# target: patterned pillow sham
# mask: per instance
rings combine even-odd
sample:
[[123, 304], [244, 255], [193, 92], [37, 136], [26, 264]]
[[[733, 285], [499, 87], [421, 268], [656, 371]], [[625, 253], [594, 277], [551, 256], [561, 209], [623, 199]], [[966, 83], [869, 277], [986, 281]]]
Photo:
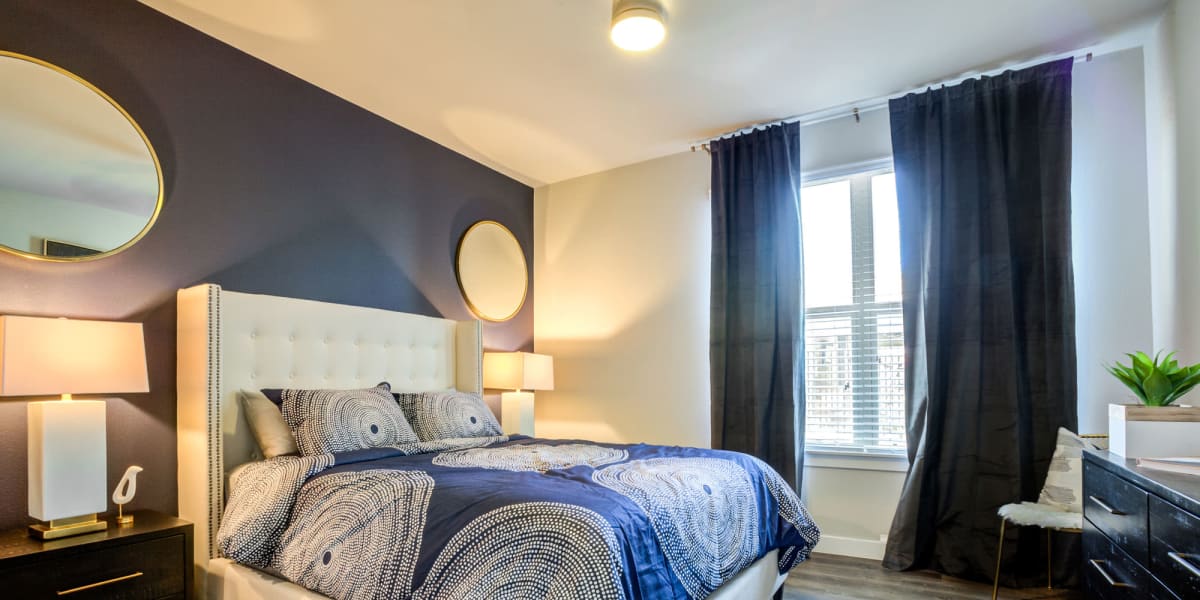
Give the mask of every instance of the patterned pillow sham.
[[428, 392], [393, 394], [421, 441], [432, 441], [450, 438], [470, 438], [502, 435], [500, 424], [479, 395], [449, 390]]
[[368, 448], [392, 446], [420, 441], [392, 397], [389, 384], [382, 383], [373, 388], [353, 390], [315, 390], [285, 389], [280, 391], [281, 407], [284, 419], [295, 436], [297, 445], [302, 455], [309, 456]]

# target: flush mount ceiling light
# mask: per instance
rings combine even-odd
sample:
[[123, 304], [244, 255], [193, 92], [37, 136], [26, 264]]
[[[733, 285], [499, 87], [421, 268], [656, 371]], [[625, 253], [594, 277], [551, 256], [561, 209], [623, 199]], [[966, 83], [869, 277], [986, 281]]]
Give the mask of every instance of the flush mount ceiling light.
[[662, 8], [658, 3], [647, 0], [616, 0], [614, 4], [611, 28], [611, 40], [618, 47], [628, 51], [641, 52], [657, 47], [665, 37], [666, 31], [665, 21]]

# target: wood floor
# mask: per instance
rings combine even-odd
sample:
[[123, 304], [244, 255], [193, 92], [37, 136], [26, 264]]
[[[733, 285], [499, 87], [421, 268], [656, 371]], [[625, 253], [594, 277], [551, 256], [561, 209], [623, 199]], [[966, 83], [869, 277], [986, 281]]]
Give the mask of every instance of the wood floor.
[[[814, 554], [811, 559], [793, 569], [785, 584], [784, 600], [904, 600], [909, 599], [932, 600], [950, 600], [990, 598], [991, 586], [952, 578], [928, 571], [906, 572], [894, 572], [882, 568], [877, 561], [821, 554]], [[1008, 600], [1056, 599], [1065, 600], [1077, 600], [1083, 597], [1079, 593], [1069, 590], [1047, 590], [1043, 588], [1012, 590], [1001, 588], [999, 597]]]

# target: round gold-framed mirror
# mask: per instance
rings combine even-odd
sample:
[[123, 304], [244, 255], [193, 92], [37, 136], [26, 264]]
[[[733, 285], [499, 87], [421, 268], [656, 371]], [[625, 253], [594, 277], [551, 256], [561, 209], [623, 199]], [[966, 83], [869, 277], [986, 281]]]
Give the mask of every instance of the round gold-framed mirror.
[[514, 234], [505, 226], [495, 221], [484, 220], [475, 223], [468, 228], [461, 237], [456, 251], [455, 266], [456, 276], [460, 290], [471, 312], [481, 319], [495, 322], [506, 321], [514, 317], [524, 304], [528, 288], [528, 270], [522, 247]]
[[94, 85], [62, 67], [31, 56], [0, 50], [0, 84], [5, 90], [0, 101], [0, 173], [0, 251], [38, 260], [64, 262], [95, 260], [121, 252], [141, 240], [154, 225], [162, 209], [164, 196], [163, 173], [159, 158], [145, 132], [122, 106]]

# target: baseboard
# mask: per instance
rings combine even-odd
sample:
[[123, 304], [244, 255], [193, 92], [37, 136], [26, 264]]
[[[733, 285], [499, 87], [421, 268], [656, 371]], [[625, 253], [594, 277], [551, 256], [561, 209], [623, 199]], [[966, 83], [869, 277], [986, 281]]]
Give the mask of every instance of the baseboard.
[[823, 535], [813, 552], [817, 553], [828, 554], [878, 560], [882, 560], [885, 549], [885, 541], [829, 535]]

